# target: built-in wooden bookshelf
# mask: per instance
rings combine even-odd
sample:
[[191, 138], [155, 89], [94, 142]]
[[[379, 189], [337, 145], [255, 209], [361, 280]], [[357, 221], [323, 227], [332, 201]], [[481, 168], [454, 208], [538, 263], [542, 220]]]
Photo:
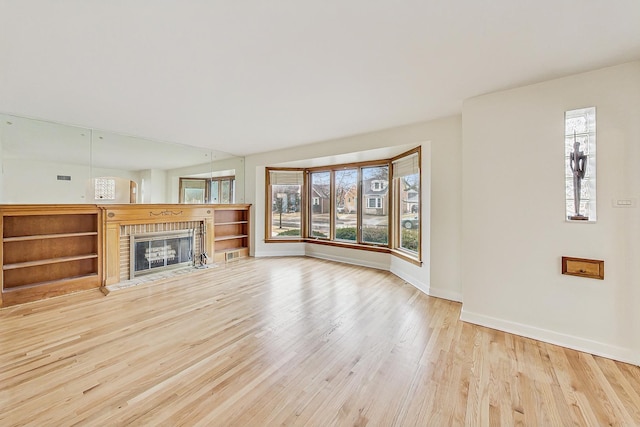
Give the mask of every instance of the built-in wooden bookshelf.
[[2, 276], [0, 305], [5, 306], [31, 301], [84, 289], [99, 288], [102, 282], [102, 242], [101, 211], [97, 206], [81, 205], [9, 205], [0, 208], [2, 225], [2, 244], [0, 248], [2, 255]]
[[241, 257], [245, 257], [249, 255], [250, 215], [250, 205], [217, 205], [214, 211], [214, 261], [218, 262], [222, 262]]

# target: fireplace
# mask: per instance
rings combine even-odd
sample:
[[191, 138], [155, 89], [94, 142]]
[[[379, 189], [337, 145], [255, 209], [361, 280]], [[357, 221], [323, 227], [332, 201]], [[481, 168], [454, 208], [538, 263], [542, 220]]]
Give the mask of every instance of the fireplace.
[[194, 254], [194, 229], [185, 229], [181, 230], [166, 231], [140, 234], [132, 234], [130, 237], [130, 279], [142, 275], [193, 264]]

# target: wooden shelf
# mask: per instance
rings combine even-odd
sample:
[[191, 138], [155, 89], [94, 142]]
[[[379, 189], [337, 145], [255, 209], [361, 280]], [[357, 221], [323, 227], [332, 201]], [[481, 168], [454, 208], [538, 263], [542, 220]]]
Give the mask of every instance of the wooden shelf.
[[68, 262], [87, 259], [97, 258], [99, 256], [96, 254], [88, 254], [86, 255], [71, 256], [63, 257], [37, 260], [25, 262], [10, 264], [6, 264], [2, 266], [3, 270], [9, 270], [30, 267], [59, 263]]
[[2, 262], [0, 305], [3, 306], [27, 302], [84, 289], [96, 288], [101, 285], [103, 265], [102, 254], [102, 210], [94, 205], [2, 205], [0, 209], [0, 216], [2, 236], [0, 261]]
[[250, 224], [249, 219], [250, 209], [250, 205], [232, 205], [217, 207], [214, 211], [214, 259], [217, 261], [228, 261], [229, 259], [248, 256], [249, 252], [249, 246]]
[[221, 222], [216, 222], [215, 225], [218, 226], [227, 225], [244, 224], [248, 224], [248, 221], [244, 220], [243, 221], [239, 221]]
[[33, 240], [52, 239], [73, 237], [88, 236], [97, 236], [99, 232], [95, 231], [93, 232], [65, 233], [55, 234], [32, 235], [28, 236], [8, 237], [3, 239], [3, 242], [28, 241]]
[[223, 241], [228, 240], [239, 239], [248, 237], [248, 235], [244, 234], [240, 234], [242, 235], [231, 235], [225, 236], [215, 237], [214, 241]]

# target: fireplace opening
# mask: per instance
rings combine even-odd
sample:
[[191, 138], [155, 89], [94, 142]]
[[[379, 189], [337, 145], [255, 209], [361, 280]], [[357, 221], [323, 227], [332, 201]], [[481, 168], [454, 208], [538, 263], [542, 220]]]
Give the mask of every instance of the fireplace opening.
[[185, 229], [183, 230], [166, 231], [153, 233], [135, 234], [131, 235], [130, 244], [130, 278], [142, 275], [193, 264], [194, 242], [194, 229]]

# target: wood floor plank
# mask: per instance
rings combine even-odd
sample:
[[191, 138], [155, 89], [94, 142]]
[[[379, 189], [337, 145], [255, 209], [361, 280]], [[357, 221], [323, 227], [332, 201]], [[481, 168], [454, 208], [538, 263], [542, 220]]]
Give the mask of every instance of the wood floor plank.
[[295, 426], [524, 425], [640, 425], [640, 368], [459, 321], [461, 304], [427, 296], [388, 272], [303, 257], [242, 260], [170, 279], [115, 291], [106, 296], [96, 290], [0, 309], [0, 425], [111, 425]]

